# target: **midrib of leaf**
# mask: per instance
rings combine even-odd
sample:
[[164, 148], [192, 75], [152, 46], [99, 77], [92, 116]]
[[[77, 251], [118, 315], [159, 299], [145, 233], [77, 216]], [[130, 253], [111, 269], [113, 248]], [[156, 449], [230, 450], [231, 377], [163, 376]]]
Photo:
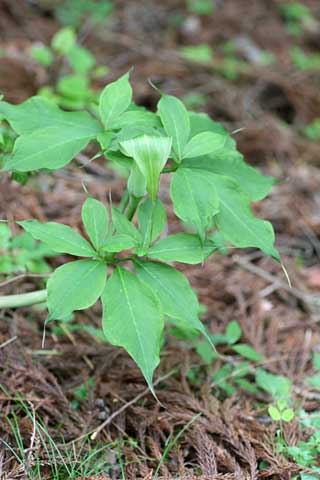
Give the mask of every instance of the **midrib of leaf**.
[[[182, 173], [184, 177], [189, 191], [192, 199], [193, 204], [194, 203], [198, 219], [198, 227], [200, 230], [201, 226], [201, 219], [196, 203], [194, 195], [190, 182], [184, 171], [182, 169]], [[199, 232], [201, 236], [202, 238], [202, 232]], [[203, 241], [203, 238], [202, 239]]]
[[[61, 112], [58, 108], [55, 110], [55, 114], [59, 113], [58, 114], [56, 118], [56, 120], [61, 123], [58, 125], [52, 125], [52, 127], [60, 126], [71, 126], [77, 128], [84, 128], [88, 130], [90, 130], [88, 126], [82, 123], [78, 124], [75, 120], [64, 118], [64, 113], [68, 114], [70, 112]], [[88, 120], [93, 120], [93, 119], [89, 114], [88, 116]], [[39, 112], [42, 112], [38, 104], [37, 108]], [[47, 118], [51, 119], [50, 115], [51, 114], [47, 115]], [[51, 128], [49, 127], [43, 127], [46, 128]], [[77, 112], [73, 112], [71, 113], [75, 113]]]
[[149, 166], [149, 170], [151, 174], [151, 184], [152, 182], [151, 189], [153, 193], [155, 190], [156, 184], [154, 180], [154, 167], [153, 163], [151, 159], [151, 155], [150, 142], [149, 137], [146, 137], [147, 158], [147, 161]]
[[173, 121], [174, 131], [176, 135], [177, 147], [177, 154], [179, 159], [181, 159], [182, 155], [182, 151], [180, 146], [180, 142], [178, 136], [178, 132], [177, 128], [176, 123], [177, 122]]
[[[144, 235], [143, 241], [143, 245], [144, 247], [151, 244], [152, 234], [152, 227], [154, 215], [154, 206], [152, 203], [152, 207], [151, 214], [148, 218], [147, 224], [146, 225], [146, 229]], [[148, 237], [148, 235], [149, 236], [149, 240]], [[149, 232], [149, 235], [148, 234]]]
[[[163, 290], [167, 292], [171, 298], [173, 298], [177, 303], [177, 300], [174, 294], [168, 287], [165, 283], [164, 283], [147, 268], [144, 264], [137, 261], [137, 264], [141, 267], [163, 288]], [[184, 306], [180, 300], [178, 303], [178, 304], [182, 305], [183, 308]], [[181, 317], [175, 316], [172, 317], [176, 318], [180, 318]]]
[[[116, 105], [114, 102], [109, 109], [107, 115], [106, 113], [106, 118], [105, 122], [106, 126], [109, 122], [110, 118], [112, 118], [113, 115], [115, 110]], [[115, 118], [119, 117], [121, 114], [120, 112]], [[120, 96], [123, 97], [123, 96], [124, 95]]]
[[[190, 249], [194, 251], [198, 250], [202, 250], [203, 252], [203, 248], [200, 247], [202, 246], [195, 246], [189, 245], [191, 246], [186, 246], [182, 247], [182, 246], [172, 248], [168, 248], [159, 250], [154, 250], [150, 253], [160, 253], [172, 251], [190, 250]], [[206, 244], [204, 247], [207, 248]]]
[[[33, 159], [45, 154], [48, 154], [48, 152], [64, 145], [65, 146], [70, 143], [73, 143], [82, 140], [86, 140], [90, 141], [88, 140], [96, 135], [92, 134], [91, 135], [87, 135], [82, 137], [74, 138], [70, 140], [52, 145], [47, 148], [43, 148], [42, 150], [38, 150], [35, 154], [30, 154], [23, 159], [26, 161], [32, 161]], [[12, 156], [9, 158], [7, 164], [4, 166], [6, 167], [10, 166], [10, 168], [14, 168], [16, 164], [20, 165], [21, 159], [17, 161], [15, 157], [14, 157], [17, 153], [17, 149], [12, 152]], [[20, 146], [19, 144], [19, 148], [21, 148]], [[43, 168], [45, 167], [41, 167], [39, 168]], [[21, 138], [23, 137], [18, 137]]]
[[112, 118], [113, 113], [115, 109], [115, 106], [111, 106], [111, 107], [108, 112], [106, 116], [105, 124], [108, 125], [110, 118]]
[[[225, 207], [238, 222], [239, 223], [243, 225], [247, 230], [253, 234], [253, 236], [258, 240], [259, 244], [261, 239], [255, 232], [255, 231], [250, 228], [247, 223], [244, 222], [241, 218], [242, 217], [237, 216], [233, 209], [228, 206], [228, 205], [224, 200], [220, 199], [220, 200]], [[268, 245], [266, 246], [266, 250], [269, 250]], [[265, 241], [261, 242], [265, 245]]]
[[[80, 244], [80, 245], [74, 243], [62, 235], [58, 236], [53, 234], [50, 234], [50, 237], [53, 238], [60, 240], [62, 240], [67, 244], [74, 248], [76, 245], [77, 249], [78, 247], [83, 251], [89, 253], [89, 252], [94, 255], [95, 254], [95, 250], [88, 244], [88, 247], [84, 247], [86, 246]], [[81, 236], [79, 236], [81, 239], [85, 241]]]
[[172, 252], [176, 250], [191, 250], [189, 249], [196, 250], [203, 250], [199, 247], [197, 246], [193, 246], [191, 245], [188, 247], [179, 247], [169, 248], [158, 250], [154, 250], [150, 253]]
[[98, 236], [98, 232], [97, 221], [95, 213], [93, 211], [93, 221], [95, 237], [95, 242], [93, 242], [97, 244], [95, 246], [96, 248], [100, 247], [98, 240], [99, 240]]
[[[56, 239], [60, 240], [59, 241], [63, 240], [65, 243], [73, 248], [76, 246], [78, 248], [87, 253], [89, 253], [90, 252], [93, 256], [95, 253], [95, 251], [90, 245], [89, 243], [87, 247], [86, 247], [83, 245], [74, 243], [64, 236], [63, 234], [58, 236], [52, 232], [51, 234], [50, 232], [49, 238]], [[84, 241], [86, 241], [84, 238], [79, 235], [80, 239]], [[56, 251], [55, 248], [51, 247], [52, 249]], [[74, 233], [76, 233], [78, 235], [75, 231]]]
[[[124, 293], [129, 310], [136, 332], [138, 340], [143, 356], [143, 357], [145, 372], [148, 372], [148, 378], [149, 376], [149, 372], [148, 365], [146, 359], [146, 355], [142, 339], [138, 329], [137, 324], [136, 318], [133, 311], [129, 296], [122, 273], [120, 269], [118, 269], [118, 272], [121, 284], [123, 288]], [[148, 384], [149, 382], [149, 377], [148, 379]]]
[[[67, 121], [63, 119], [62, 118], [61, 125], [62, 126], [69, 126], [75, 128], [80, 128], [88, 130], [88, 135], [90, 130], [91, 133], [89, 134], [95, 135], [96, 133], [100, 133], [97, 131], [93, 132], [93, 129], [86, 128], [86, 125], [81, 124], [80, 126], [79, 123], [70, 121]], [[58, 126], [60, 126], [60, 125], [53, 125], [53, 127]], [[46, 127], [49, 128], [51, 127]], [[91, 118], [90, 119], [91, 121]]]

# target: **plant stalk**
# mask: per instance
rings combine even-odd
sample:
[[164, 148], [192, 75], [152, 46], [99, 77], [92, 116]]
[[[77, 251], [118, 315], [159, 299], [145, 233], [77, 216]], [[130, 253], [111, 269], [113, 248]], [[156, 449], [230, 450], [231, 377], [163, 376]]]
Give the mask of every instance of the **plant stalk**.
[[126, 208], [129, 201], [129, 193], [127, 189], [126, 189], [123, 195], [119, 204], [118, 209], [122, 214]]
[[7, 308], [17, 308], [22, 307], [29, 306], [45, 302], [47, 297], [47, 289], [42, 290], [20, 294], [4, 296], [0, 296], [0, 309]]
[[141, 197], [136, 197], [132, 195], [130, 195], [128, 208], [125, 214], [129, 221], [131, 221], [139, 204], [140, 200], [141, 202]]

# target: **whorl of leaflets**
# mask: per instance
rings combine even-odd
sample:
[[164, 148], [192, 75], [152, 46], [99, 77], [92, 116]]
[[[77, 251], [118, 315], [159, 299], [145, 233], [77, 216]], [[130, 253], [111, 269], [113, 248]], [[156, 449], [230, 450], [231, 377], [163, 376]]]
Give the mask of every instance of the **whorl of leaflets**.
[[[87, 112], [64, 112], [48, 99], [33, 97], [18, 106], [0, 100], [0, 118], [8, 122], [17, 135], [12, 154], [6, 159], [2, 171], [27, 172], [45, 169], [54, 170], [64, 167], [91, 142], [95, 142], [107, 159], [127, 169], [128, 175], [127, 189], [129, 202], [125, 196], [118, 209], [88, 196], [82, 207], [82, 221], [87, 238], [65, 225], [53, 222], [44, 223], [34, 220], [18, 222], [26, 231], [56, 252], [81, 257], [57, 268], [47, 283], [49, 320], [67, 320], [73, 311], [89, 308], [101, 297], [103, 309], [102, 327], [107, 342], [125, 348], [140, 368], [151, 390], [154, 371], [158, 364], [164, 326], [167, 321], [180, 329], [200, 332], [211, 342], [211, 338], [199, 318], [199, 302], [186, 277], [173, 266], [170, 262], [202, 263], [213, 253], [228, 246], [257, 248], [278, 261], [280, 257], [274, 245], [274, 232], [271, 224], [254, 216], [249, 203], [262, 199], [270, 193], [274, 179], [263, 175], [247, 164], [236, 148], [235, 142], [222, 125], [212, 120], [205, 114], [189, 112], [178, 98], [168, 95], [161, 95], [156, 114], [133, 103], [129, 72], [103, 88], [98, 106], [99, 120]], [[182, 221], [182, 231], [178, 233], [167, 233], [166, 209], [159, 197], [162, 174], [171, 175], [170, 194], [175, 215]]]

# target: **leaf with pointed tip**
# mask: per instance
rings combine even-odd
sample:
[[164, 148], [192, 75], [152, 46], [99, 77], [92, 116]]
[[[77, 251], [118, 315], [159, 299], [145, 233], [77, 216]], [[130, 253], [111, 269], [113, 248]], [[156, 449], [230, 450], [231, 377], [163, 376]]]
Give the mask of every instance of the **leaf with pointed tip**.
[[236, 143], [234, 139], [230, 136], [225, 128], [222, 124], [211, 119], [208, 114], [201, 112], [189, 112], [189, 115], [191, 127], [191, 138], [198, 134], [209, 131], [215, 133], [220, 134], [227, 137], [225, 147], [229, 150], [236, 150]]
[[109, 217], [108, 212], [106, 208], [103, 203], [93, 198], [88, 197], [84, 203], [82, 207], [82, 220], [87, 233], [92, 243], [97, 250], [104, 245], [107, 238], [109, 226]]
[[183, 166], [194, 169], [199, 169], [209, 171], [213, 173], [226, 176], [232, 178], [238, 182], [241, 188], [249, 197], [251, 201], [257, 201], [262, 199], [268, 195], [271, 191], [273, 186], [276, 181], [273, 177], [263, 175], [255, 168], [245, 163], [243, 156], [235, 150], [228, 150], [226, 149], [214, 155], [209, 155], [191, 159], [187, 159], [183, 161]]
[[190, 122], [189, 115], [182, 101], [173, 96], [167, 95], [163, 95], [158, 104], [158, 113], [161, 119], [161, 121], [168, 136], [172, 138], [172, 142], [173, 150], [176, 156], [176, 160], [180, 163], [183, 157], [183, 152], [190, 136]]
[[96, 255], [96, 253], [92, 246], [80, 235], [68, 226], [54, 222], [50, 222], [42, 223], [36, 220], [32, 220], [28, 221], [16, 222], [25, 229], [24, 230], [31, 234], [33, 238], [41, 241], [53, 250], [60, 253], [64, 253], [77, 256], [86, 257], [91, 257]]
[[275, 236], [271, 223], [255, 217], [252, 212], [250, 206], [249, 199], [234, 180], [220, 175], [216, 175], [215, 187], [218, 193], [220, 209], [215, 218], [215, 224], [225, 238], [235, 246], [244, 248], [249, 247], [256, 247], [280, 262], [280, 257], [278, 252], [274, 246]]
[[161, 303], [164, 314], [171, 318], [178, 327], [184, 329], [194, 329], [204, 334], [211, 344], [210, 336], [207, 333], [205, 328], [199, 318], [199, 305], [198, 300], [187, 279], [183, 274], [172, 267], [158, 262], [136, 260], [135, 263], [138, 277], [148, 285], [158, 296]]
[[146, 246], [150, 245], [161, 233], [165, 227], [166, 221], [166, 210], [162, 202], [157, 198], [154, 204], [152, 203], [150, 199], [146, 199], [138, 208], [138, 220], [139, 226], [143, 239], [143, 245]]
[[207, 239], [205, 242], [201, 242], [199, 236], [194, 234], [180, 233], [170, 235], [154, 244], [147, 252], [148, 257], [157, 259], [165, 262], [174, 261], [191, 264], [195, 264], [203, 262], [205, 259], [217, 249], [216, 245], [211, 241]]
[[160, 360], [159, 356], [161, 339], [163, 328], [163, 314], [161, 310], [160, 302], [150, 288], [143, 283], [134, 275], [121, 267], [117, 267], [108, 281], [102, 296], [103, 310], [103, 318], [102, 322], [104, 334], [110, 343], [117, 346], [122, 346], [134, 360], [141, 370], [152, 392], [154, 393], [152, 382], [153, 373]]
[[100, 97], [99, 104], [100, 117], [106, 129], [113, 128], [113, 121], [117, 120], [128, 108], [132, 99], [132, 89], [129, 80], [129, 72], [128, 72], [115, 81], [107, 85], [102, 92]]
[[140, 244], [142, 240], [141, 235], [133, 223], [128, 220], [127, 217], [116, 208], [112, 206], [111, 208], [112, 212], [112, 218], [113, 224], [118, 233], [132, 237], [136, 241], [136, 245]]
[[225, 146], [228, 139], [228, 135], [206, 131], [198, 134], [191, 138], [184, 148], [183, 154], [183, 158], [192, 158], [201, 156], [221, 151]]
[[169, 157], [171, 149], [171, 140], [167, 137], [156, 137], [147, 135], [143, 135], [134, 139], [120, 142], [121, 150], [128, 156], [132, 157], [138, 166], [140, 171], [146, 179], [147, 190], [152, 200], [154, 201], [157, 194], [160, 174]]
[[58, 127], [75, 129], [79, 128], [81, 132], [93, 133], [96, 135], [102, 129], [99, 123], [90, 115], [86, 112], [66, 112], [62, 110], [53, 102], [43, 97], [35, 96], [18, 105], [13, 105], [6, 102], [0, 102], [0, 116], [8, 121], [14, 130], [20, 135], [29, 134], [37, 130], [42, 130], [48, 127]]
[[174, 207], [174, 211], [177, 216], [185, 222], [195, 226], [202, 240], [205, 238], [205, 233], [212, 225], [213, 217], [219, 212], [219, 201], [215, 187], [215, 176], [209, 172], [197, 169], [179, 168], [174, 174], [172, 178], [170, 192]]
[[47, 299], [49, 314], [48, 320], [62, 320], [75, 310], [81, 310], [89, 307], [95, 303], [101, 295], [105, 287], [107, 270], [106, 272], [106, 263], [96, 260], [79, 260], [67, 263], [56, 269], [48, 281], [47, 287], [48, 295]]
[[98, 123], [90, 124], [86, 125], [72, 126], [50, 126], [19, 137], [15, 142], [12, 154], [5, 163], [3, 170], [7, 171], [12, 170], [24, 172], [46, 168], [51, 170], [55, 170], [64, 166], [72, 160], [100, 131], [100, 127]]

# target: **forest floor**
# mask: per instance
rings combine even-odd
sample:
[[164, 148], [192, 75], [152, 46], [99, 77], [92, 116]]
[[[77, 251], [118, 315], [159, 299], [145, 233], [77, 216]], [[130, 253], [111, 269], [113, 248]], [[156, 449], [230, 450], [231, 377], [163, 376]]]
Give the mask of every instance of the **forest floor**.
[[[226, 360], [207, 361], [205, 353], [194, 343], [168, 335], [155, 378], [157, 394], [161, 404], [150, 394], [138, 369], [125, 352], [104, 343], [88, 333], [55, 325], [46, 332], [45, 350], [41, 350], [45, 312], [36, 307], [0, 312], [0, 436], [7, 446], [0, 449], [0, 477], [6, 479], [30, 478], [161, 479], [317, 479], [311, 464], [288, 453], [287, 446], [301, 447], [301, 441], [308, 442], [314, 431], [310, 423], [301, 421], [302, 416], [320, 415], [320, 383], [309, 381], [319, 367], [320, 313], [320, 143], [307, 137], [304, 130], [320, 113], [320, 60], [303, 67], [293, 57], [293, 48], [302, 48], [306, 56], [320, 54], [320, 10], [318, 0], [303, 1], [314, 14], [313, 21], [303, 25], [300, 35], [289, 34], [287, 21], [280, 12], [285, 2], [278, 0], [217, 0], [215, 11], [203, 16], [191, 12], [182, 0], [115, 0], [113, 13], [106, 25], [83, 25], [81, 32], [84, 45], [92, 50], [100, 63], [111, 68], [106, 81], [112, 80], [134, 66], [132, 77], [137, 103], [154, 108], [158, 93], [148, 85], [148, 78], [163, 91], [184, 98], [190, 107], [205, 111], [232, 131], [237, 130], [238, 147], [248, 162], [280, 180], [269, 199], [254, 207], [259, 214], [274, 224], [279, 248], [293, 286], [289, 287], [280, 266], [250, 250], [211, 257], [205, 266], [186, 266], [182, 267], [205, 308], [202, 318], [212, 334], [223, 333], [234, 319], [242, 329], [241, 343], [249, 345], [263, 357], [262, 361], [249, 360], [246, 373], [239, 376], [237, 369], [242, 360], [227, 342], [217, 348]], [[124, 188], [123, 178], [115, 170], [102, 175], [102, 159], [80, 170], [74, 163], [50, 176], [44, 173], [22, 186], [2, 174], [0, 181], [0, 218], [9, 220], [13, 229], [15, 220], [33, 218], [60, 221], [80, 229], [80, 209], [85, 196], [82, 186], [83, 180], [97, 198], [105, 199], [110, 190], [116, 202]], [[35, 42], [48, 43], [59, 26], [51, 2], [0, 0], [0, 90], [8, 101], [22, 102], [48, 81], [48, 73], [28, 57], [28, 48]], [[290, 403], [296, 413], [294, 419], [288, 423], [273, 421], [267, 409], [276, 400], [256, 382], [258, 369], [290, 379]], [[70, 473], [64, 464], [76, 462], [69, 446], [82, 449], [82, 458], [94, 451], [96, 461], [108, 465], [95, 476]], [[43, 279], [23, 277], [17, 282], [1, 285], [1, 295], [29, 291], [42, 286]], [[198, 62], [181, 55], [183, 47], [200, 44], [212, 47], [213, 58]], [[99, 327], [101, 314], [99, 305], [76, 315], [77, 324], [89, 324]], [[38, 458], [42, 476], [25, 476], [25, 462], [32, 466]], [[91, 443], [90, 436], [104, 421], [105, 426]], [[56, 473], [52, 473], [52, 455], [58, 459]], [[49, 261], [56, 267], [63, 260], [59, 257]], [[25, 458], [18, 454], [20, 441]], [[40, 431], [49, 439], [42, 442]], [[272, 61], [264, 62], [266, 52]]]

